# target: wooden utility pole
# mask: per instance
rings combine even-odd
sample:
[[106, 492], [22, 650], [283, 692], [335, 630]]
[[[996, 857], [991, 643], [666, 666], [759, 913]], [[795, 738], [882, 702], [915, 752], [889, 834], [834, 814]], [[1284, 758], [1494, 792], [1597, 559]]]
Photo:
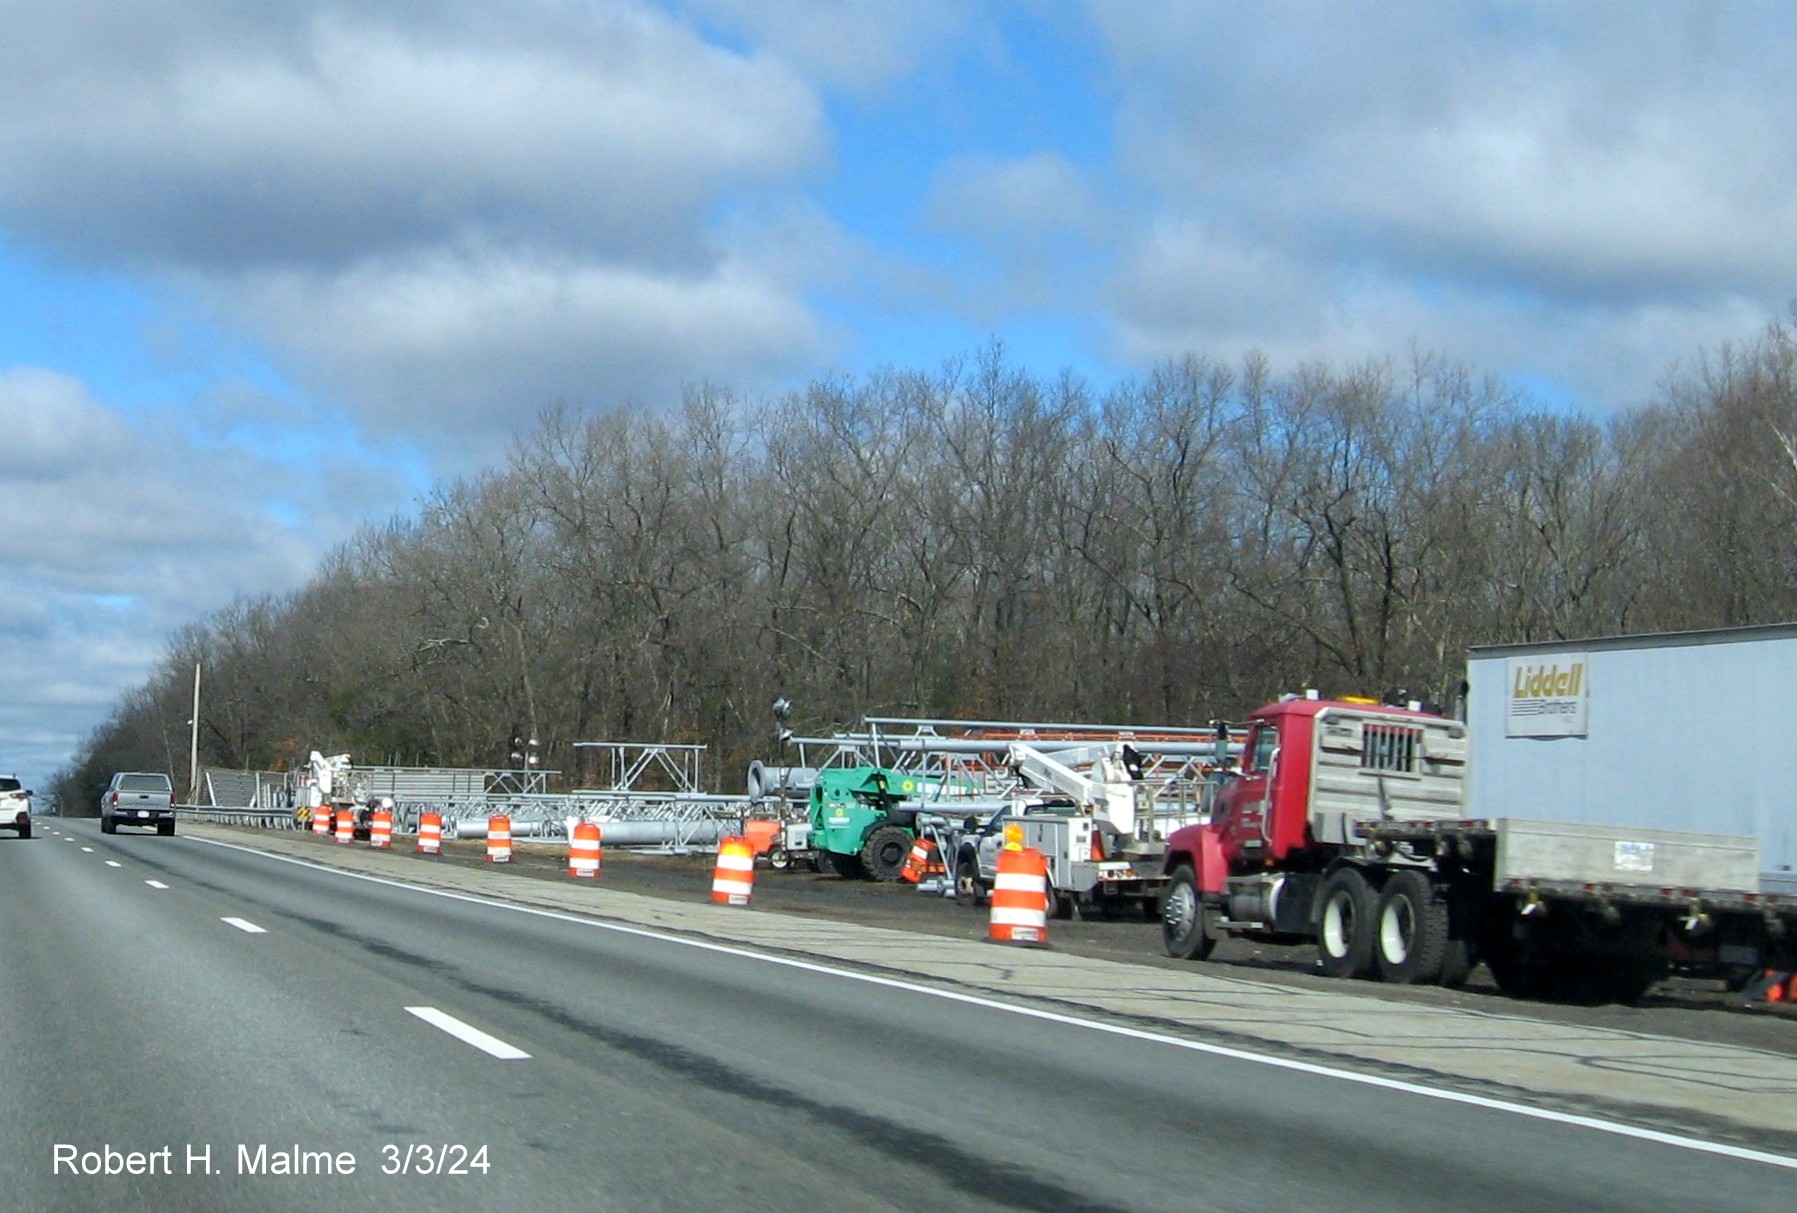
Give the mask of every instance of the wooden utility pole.
[[197, 803], [199, 792], [197, 759], [200, 710], [201, 663], [196, 661], [194, 680], [190, 743], [190, 788], [187, 804]]

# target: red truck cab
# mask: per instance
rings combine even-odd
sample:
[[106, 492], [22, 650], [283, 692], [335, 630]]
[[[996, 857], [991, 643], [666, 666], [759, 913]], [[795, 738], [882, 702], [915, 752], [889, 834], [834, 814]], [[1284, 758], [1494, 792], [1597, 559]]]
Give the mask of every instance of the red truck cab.
[[[1364, 838], [1367, 826], [1397, 820], [1459, 818], [1466, 749], [1464, 725], [1429, 713], [1353, 699], [1306, 698], [1281, 699], [1252, 713], [1238, 769], [1228, 773], [1213, 797], [1209, 821], [1174, 832], [1166, 845], [1163, 929], [1170, 955], [1206, 955], [1219, 934], [1235, 933], [1288, 942], [1315, 938], [1324, 952], [1325, 968], [1357, 973], [1370, 963], [1364, 936], [1390, 862]], [[1427, 899], [1430, 893], [1406, 877], [1408, 896]]]

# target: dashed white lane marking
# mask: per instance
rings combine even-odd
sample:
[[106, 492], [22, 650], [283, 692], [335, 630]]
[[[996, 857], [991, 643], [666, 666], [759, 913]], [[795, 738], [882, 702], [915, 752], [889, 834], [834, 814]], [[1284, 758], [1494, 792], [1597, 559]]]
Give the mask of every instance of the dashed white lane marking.
[[1187, 1051], [1450, 1103], [1701, 1153], [1797, 1171], [1797, 1158], [1613, 1121], [1407, 1081], [1104, 1022], [840, 968], [823, 963], [762, 953], [743, 947], [673, 935], [646, 928], [607, 922], [542, 908], [492, 901], [472, 894], [417, 885], [399, 880], [331, 868], [302, 859], [270, 854], [247, 846], [211, 839], [199, 839], [206, 844], [339, 877], [473, 905], [497, 912], [516, 913], [800, 971], [814, 972], [879, 987], [900, 990], [950, 1002], [1065, 1025], [1100, 1034], [1140, 1040]]
[[144, 881], [148, 886], [160, 890], [166, 890], [170, 887], [162, 882], [152, 879]]
[[434, 1007], [422, 1006], [405, 1007], [408, 1012], [454, 1037], [497, 1058], [504, 1060], [530, 1059], [531, 1055]]
[[86, 846], [81, 847], [82, 852], [87, 853], [93, 853], [93, 848]]
[[117, 868], [122, 868], [122, 863], [112, 860], [106, 860], [105, 862], [106, 866]]
[[267, 933], [265, 929], [254, 923], [238, 917], [222, 917], [222, 921], [246, 933], [255, 934]]

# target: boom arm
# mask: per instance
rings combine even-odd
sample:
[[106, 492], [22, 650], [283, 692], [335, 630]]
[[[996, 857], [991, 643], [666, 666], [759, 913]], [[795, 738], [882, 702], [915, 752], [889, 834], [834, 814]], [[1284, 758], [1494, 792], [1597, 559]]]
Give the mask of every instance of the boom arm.
[[1091, 813], [1099, 827], [1114, 835], [1133, 836], [1138, 822], [1140, 793], [1144, 790], [1139, 759], [1126, 743], [1114, 742], [1047, 753], [1023, 742], [1012, 743], [1007, 753], [1007, 764], [1034, 786], [1070, 796], [1082, 810]]
[[338, 779], [347, 775], [350, 769], [350, 755], [344, 754], [326, 757], [314, 749], [309, 756], [309, 765], [313, 781], [325, 802], [330, 803]]

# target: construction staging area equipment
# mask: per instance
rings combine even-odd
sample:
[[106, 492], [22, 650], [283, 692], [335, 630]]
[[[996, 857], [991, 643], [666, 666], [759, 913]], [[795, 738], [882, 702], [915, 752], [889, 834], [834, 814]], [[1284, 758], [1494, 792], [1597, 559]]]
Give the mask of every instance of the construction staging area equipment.
[[1004, 758], [1014, 743], [1023, 742], [1046, 755], [1107, 742], [1126, 742], [1143, 757], [1144, 780], [1154, 789], [1156, 808], [1195, 803], [1202, 795], [1203, 768], [1216, 754], [1215, 728], [883, 717], [867, 716], [859, 729], [821, 737], [792, 738], [788, 743], [799, 751], [794, 765], [751, 764], [750, 786], [764, 799], [800, 800], [820, 770], [864, 766], [879, 767], [927, 780], [933, 791], [922, 799], [949, 802], [965, 797], [1015, 799], [1029, 784]]
[[1031, 844], [1049, 856], [1051, 882], [1068, 910], [1094, 896], [1152, 898], [1163, 876], [1158, 845], [1168, 832], [1200, 817], [1208, 771], [1221, 755], [1215, 728], [1201, 728], [869, 716], [853, 731], [790, 740], [799, 760], [791, 765], [752, 764], [747, 783], [765, 812], [783, 812], [789, 819], [783, 849], [846, 874], [895, 879], [914, 838], [928, 838], [948, 860], [972, 841], [975, 855], [994, 849], [984, 844], [998, 816], [1026, 816], [1034, 827]]
[[316, 754], [305, 770], [283, 773], [208, 773], [207, 785], [245, 803], [233, 806], [215, 798], [210, 808], [289, 809], [297, 822], [314, 808], [346, 809], [360, 821], [379, 800], [392, 802], [395, 832], [413, 835], [424, 812], [440, 814], [444, 839], [485, 837], [490, 816], [508, 815], [514, 837], [567, 838], [571, 820], [600, 824], [607, 845], [681, 849], [712, 846], [722, 837], [738, 831], [751, 806], [747, 797], [711, 795], [699, 790], [703, 746], [649, 743], [592, 742], [578, 744], [599, 754], [607, 785], [557, 794], [547, 791], [548, 780], [559, 771], [534, 769], [428, 768], [353, 765], [348, 756]]

